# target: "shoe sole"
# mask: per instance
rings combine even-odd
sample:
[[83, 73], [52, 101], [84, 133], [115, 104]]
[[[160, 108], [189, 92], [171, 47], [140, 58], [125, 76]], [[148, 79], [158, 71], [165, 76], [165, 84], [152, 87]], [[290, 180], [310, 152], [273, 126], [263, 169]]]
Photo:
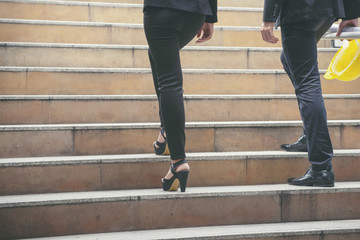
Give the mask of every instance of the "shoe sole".
[[301, 186], [307, 186], [322, 187], [333, 187], [336, 185], [333, 183], [302, 183], [296, 184], [298, 183], [289, 182], [290, 185]]
[[289, 152], [308, 152], [308, 150], [306, 149], [295, 149], [295, 150], [283, 148], [281, 146], [281, 149], [286, 151]]

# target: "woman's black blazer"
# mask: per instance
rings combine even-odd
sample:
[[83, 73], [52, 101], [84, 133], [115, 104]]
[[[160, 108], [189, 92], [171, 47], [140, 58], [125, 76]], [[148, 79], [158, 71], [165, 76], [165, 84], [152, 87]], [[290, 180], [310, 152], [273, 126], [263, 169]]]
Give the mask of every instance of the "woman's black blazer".
[[158, 7], [169, 8], [187, 11], [189, 12], [198, 13], [206, 15], [206, 22], [212, 23], [217, 22], [217, 0], [144, 0], [144, 9], [149, 6]]
[[332, 17], [346, 19], [352, 19], [360, 17], [360, 0], [265, 0], [264, 7], [263, 22], [275, 22], [280, 13], [281, 17], [280, 20], [281, 24], [295, 22], [303, 21], [312, 20], [319, 18], [328, 17]]

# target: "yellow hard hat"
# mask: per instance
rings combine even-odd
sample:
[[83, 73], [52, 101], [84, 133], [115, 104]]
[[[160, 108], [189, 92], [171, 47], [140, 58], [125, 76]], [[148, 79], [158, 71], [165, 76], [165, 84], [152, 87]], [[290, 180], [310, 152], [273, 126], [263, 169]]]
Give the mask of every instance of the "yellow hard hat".
[[354, 40], [350, 41], [344, 40], [343, 46], [340, 48], [333, 58], [330, 64], [324, 77], [327, 79], [337, 79], [343, 81], [351, 81], [356, 79], [360, 77], [360, 40]]

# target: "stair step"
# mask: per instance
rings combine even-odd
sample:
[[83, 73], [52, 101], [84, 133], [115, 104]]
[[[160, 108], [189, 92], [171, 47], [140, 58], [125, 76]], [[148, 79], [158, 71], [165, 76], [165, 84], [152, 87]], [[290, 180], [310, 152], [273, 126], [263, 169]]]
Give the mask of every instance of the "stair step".
[[[242, 1], [236, 0], [219, 0], [218, 3], [219, 6], [238, 7], [253, 7], [262, 8], [263, 6], [263, 0], [240, 0]], [[96, 2], [115, 3], [125, 3], [138, 4], [142, 4], [144, 0], [62, 0], [64, 1], [68, 1], [87, 2]]]
[[[0, 182], [7, 182], [0, 190], [0, 195], [11, 195], [58, 192], [89, 191], [156, 188], [161, 187], [160, 180], [169, 168], [169, 156], [156, 156], [152, 154], [135, 154], [133, 155], [119, 155], [85, 156], [29, 158], [18, 158], [0, 159]], [[290, 153], [283, 151], [257, 152], [222, 152], [188, 153], [187, 158], [191, 166], [191, 172], [188, 183], [189, 187], [210, 186], [269, 184], [286, 183], [288, 178], [303, 175], [308, 164], [307, 153]], [[336, 181], [360, 181], [360, 149], [351, 149], [349, 150], [335, 150], [333, 161]]]
[[[143, 4], [115, 3], [102, 3], [63, 1], [53, 1], [45, 0], [41, 1], [25, 0], [12, 0], [10, 1], [4, 1], [0, 2], [0, 14], [1, 18], [20, 19], [47, 20], [71, 21], [94, 22], [128, 23], [143, 23]], [[216, 25], [247, 26], [259, 26], [259, 22], [262, 18], [263, 8], [225, 7], [218, 6], [218, 17], [219, 21]]]
[[[0, 41], [5, 42], [27, 42], [60, 43], [93, 44], [114, 44], [137, 45], [147, 45], [143, 27], [143, 24], [121, 23], [103, 23], [81, 22], [48, 21], [12, 19], [0, 19]], [[224, 27], [216, 26], [214, 35], [212, 40], [200, 45], [205, 46], [241, 46], [264, 47], [281, 47], [280, 43], [272, 45], [270, 45], [262, 40], [259, 27]], [[319, 47], [331, 47], [331, 41], [327, 40], [319, 42]], [[195, 43], [196, 36], [193, 41], [188, 45], [192, 46], [199, 45]], [[280, 31], [276, 31], [276, 35], [280, 35]]]
[[[93, 155], [116, 154], [148, 153], [153, 152], [152, 144], [159, 131], [159, 123], [121, 123], [117, 124], [69, 124], [47, 125], [0, 125], [0, 157], [26, 157], [72, 155]], [[298, 138], [302, 131], [302, 121], [269, 121], [257, 122], [187, 122], [186, 127], [187, 141], [186, 152], [201, 152], [250, 151], [277, 150], [282, 143], [291, 142]], [[360, 120], [329, 120], [328, 123], [334, 148], [339, 149], [353, 149], [360, 148], [359, 138], [360, 130]]]
[[[99, 239], [106, 240], [120, 239], [125, 240], [161, 240], [159, 239], [186, 240], [209, 239], [218, 240], [229, 239], [227, 240], [250, 239], [272, 240], [277, 239], [288, 240], [295, 239], [299, 240], [320, 239], [337, 239], [358, 240], [360, 237], [360, 220], [356, 219], [354, 220], [313, 221], [305, 222], [273, 223], [263, 224], [253, 224], [201, 227], [152, 230], [123, 232], [78, 235], [48, 238], [46, 239], [67, 240], [71, 239], [86, 240], [95, 240]], [[39, 240], [44, 238], [38, 238]]]
[[[56, 68], [34, 67], [0, 67], [0, 94], [55, 94], [53, 95], [65, 94], [155, 94], [150, 69], [94, 68]], [[256, 69], [252, 70], [236, 69], [183, 69], [184, 77], [184, 89], [186, 94], [285, 94], [294, 93], [293, 86], [283, 70], [272, 70]], [[360, 81], [345, 82], [333, 80], [331, 81], [323, 79], [322, 84], [323, 92], [329, 94], [358, 94], [360, 87]], [[324, 74], [324, 69], [320, 72]]]
[[[24, 43], [0, 43], [0, 66], [30, 66], [53, 67], [75, 67], [140, 68], [149, 67], [148, 53], [148, 47], [144, 45], [106, 45], [88, 44]], [[280, 58], [281, 48], [259, 48], [237, 47], [198, 47], [190, 46], [184, 48], [181, 54], [183, 68], [240, 69], [280, 69], [281, 65], [280, 61], [273, 61]], [[337, 49], [332, 49], [320, 48], [318, 53], [319, 57], [319, 68], [324, 69], [328, 68], [329, 60], [336, 54]]]
[[125, 23], [142, 23], [143, 17], [143, 4], [112, 3], [88, 2], [62, 1], [20, 0], [12, 1], [4, 1], [0, 2], [0, 14], [2, 18], [19, 19], [48, 20], [68, 21], [91, 22], [102, 22]]
[[[156, 95], [62, 95], [58, 96], [48, 95], [0, 95], [0, 124], [47, 124], [80, 123], [118, 123], [141, 122], [154, 122], [159, 121], [158, 110], [158, 103]], [[213, 121], [259, 121], [282, 120], [300, 120], [297, 100], [295, 95], [184, 95], [184, 103], [187, 121], [206, 121], [210, 119]], [[325, 103], [327, 107], [328, 119], [343, 119], [347, 120], [354, 119], [360, 119], [360, 94], [343, 94], [339, 95], [324, 95]]]
[[[114, 44], [137, 45], [147, 45], [143, 27], [143, 24], [123, 23], [104, 23], [82, 22], [56, 21], [32, 20], [10, 19], [0, 19], [0, 41], [5, 42], [34, 42], [57, 43], [95, 44]], [[265, 43], [260, 36], [260, 27], [238, 26], [224, 26], [216, 25], [215, 32], [211, 40], [201, 44], [201, 46], [232, 46], [239, 47], [280, 47], [282, 43], [272, 44]], [[330, 40], [321, 40], [317, 47], [332, 47]], [[188, 46], [195, 46], [200, 44], [196, 44], [195, 38]], [[280, 37], [280, 32], [275, 30], [275, 35]]]
[[360, 191], [360, 182], [338, 182], [334, 188], [303, 187], [291, 186], [286, 184], [272, 185], [237, 186], [207, 187], [196, 187], [188, 188], [185, 194], [164, 192], [160, 189], [107, 191], [8, 196], [0, 197], [0, 223], [2, 227], [2, 235], [7, 238], [23, 238], [97, 233], [154, 229], [224, 225], [314, 221], [353, 219], [360, 219], [359, 195]]
[[[141, 4], [145, 1], [143, 0], [64, 0], [62, 1], [77, 2], [85, 2], [90, 3], [94, 2], [105, 3], [118, 3], [135, 4]], [[50, 0], [48, 1], [52, 1], [54, 0]], [[53, 1], [57, 1], [59, 0], [55, 0]], [[230, 0], [226, 0], [224, 1], [228, 1]], [[223, 1], [225, 0], [220, 0]], [[258, 1], [260, 0], [255, 0]]]

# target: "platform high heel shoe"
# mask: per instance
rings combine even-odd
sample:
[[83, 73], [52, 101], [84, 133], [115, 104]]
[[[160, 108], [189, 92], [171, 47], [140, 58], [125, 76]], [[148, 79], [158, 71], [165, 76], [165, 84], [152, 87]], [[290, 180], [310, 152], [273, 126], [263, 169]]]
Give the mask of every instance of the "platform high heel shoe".
[[156, 155], [169, 155], [170, 152], [168, 146], [167, 142], [167, 138], [165, 136], [165, 130], [162, 128], [160, 132], [163, 137], [165, 140], [165, 142], [163, 143], [158, 142], [160, 141], [155, 141], [153, 144], [153, 145], [155, 152]]
[[170, 179], [168, 179], [162, 178], [161, 183], [162, 181], [162, 186], [164, 191], [177, 191], [180, 185], [181, 192], [185, 192], [187, 184], [188, 174], [189, 176], [189, 170], [184, 170], [177, 172], [176, 171], [177, 168], [181, 165], [187, 163], [187, 161], [186, 160], [182, 160], [172, 164], [170, 169], [173, 175], [174, 176]]

